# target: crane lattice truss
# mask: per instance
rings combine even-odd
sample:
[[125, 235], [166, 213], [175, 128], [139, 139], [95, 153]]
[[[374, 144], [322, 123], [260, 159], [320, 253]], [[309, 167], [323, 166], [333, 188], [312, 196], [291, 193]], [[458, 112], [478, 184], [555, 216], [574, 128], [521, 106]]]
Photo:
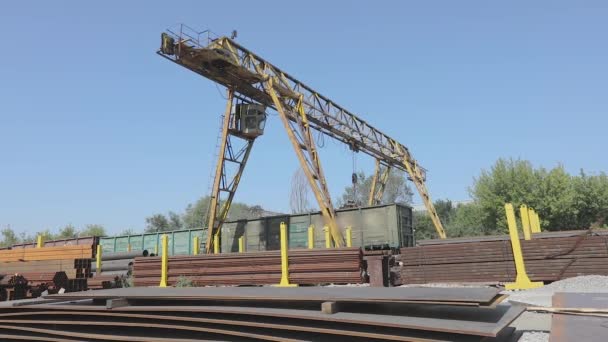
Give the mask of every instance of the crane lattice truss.
[[[348, 145], [355, 151], [367, 154], [389, 167], [407, 172], [409, 178], [415, 185], [435, 226], [439, 237], [445, 238], [445, 233], [425, 184], [426, 172], [412, 156], [409, 149], [371, 125], [249, 50], [227, 37], [201, 40], [201, 35], [187, 35], [181, 29], [179, 33], [169, 31], [163, 34], [168, 40], [163, 39], [163, 45], [158, 53], [176, 63], [218, 83], [230, 89], [235, 95], [255, 103], [259, 103], [276, 110], [286, 130], [303, 169], [311, 186], [336, 246], [344, 245], [342, 235], [336, 224], [335, 213], [311, 130], [315, 130]], [[212, 228], [208, 234], [207, 249], [209, 251], [213, 242], [211, 236], [217, 234], [223, 222], [218, 222], [218, 214], [214, 222], [208, 226]]]

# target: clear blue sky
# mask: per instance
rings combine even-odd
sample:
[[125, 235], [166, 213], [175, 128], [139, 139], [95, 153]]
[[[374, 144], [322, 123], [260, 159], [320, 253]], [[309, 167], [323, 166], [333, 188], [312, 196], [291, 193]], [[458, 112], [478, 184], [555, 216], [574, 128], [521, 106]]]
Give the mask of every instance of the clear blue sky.
[[[0, 138], [0, 228], [9, 224], [18, 231], [57, 229], [66, 224], [100, 223], [114, 234], [126, 228], [143, 229], [145, 217], [158, 212], [178, 211], [208, 191], [219, 122], [225, 103], [214, 83], [155, 55], [163, 30], [180, 22], [226, 34], [237, 28], [239, 42], [409, 146], [415, 157], [429, 170], [428, 185], [433, 198], [468, 199], [467, 188], [482, 168], [489, 168], [498, 157], [525, 158], [540, 166], [551, 167], [561, 162], [570, 172], [608, 170], [606, 134], [608, 105], [608, 4], [604, 1], [334, 1], [303, 1], [150, 2], [16, 1], [4, 3], [0, 14]], [[270, 116], [266, 134], [257, 141], [235, 200], [287, 212], [289, 181], [298, 164], [278, 119]], [[328, 142], [321, 155], [334, 198], [350, 183], [352, 156], [344, 146]], [[374, 161], [364, 155], [357, 156], [357, 168], [371, 173]]]

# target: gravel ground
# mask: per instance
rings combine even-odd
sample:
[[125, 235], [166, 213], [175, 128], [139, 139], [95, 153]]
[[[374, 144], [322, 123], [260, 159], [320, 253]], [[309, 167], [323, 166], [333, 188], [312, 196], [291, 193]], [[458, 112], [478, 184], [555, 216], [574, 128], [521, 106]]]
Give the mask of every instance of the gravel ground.
[[548, 342], [549, 340], [549, 333], [543, 332], [524, 332], [523, 334], [518, 341], [519, 342]]
[[501, 293], [509, 294], [508, 301], [527, 304], [534, 306], [542, 306], [549, 307], [553, 304], [551, 300], [554, 293], [559, 292], [582, 292], [591, 293], [608, 292], [608, 276], [591, 275], [589, 276], [582, 276], [561, 280], [539, 288], [528, 290], [520, 290], [504, 291]]

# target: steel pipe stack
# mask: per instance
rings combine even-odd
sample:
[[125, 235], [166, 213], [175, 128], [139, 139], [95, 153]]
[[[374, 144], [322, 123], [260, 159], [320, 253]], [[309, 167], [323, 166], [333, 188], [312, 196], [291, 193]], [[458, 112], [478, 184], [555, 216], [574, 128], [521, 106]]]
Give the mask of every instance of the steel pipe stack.
[[132, 270], [132, 266], [136, 257], [145, 257], [149, 256], [149, 252], [146, 250], [138, 250], [138, 251], [107, 253], [102, 253], [102, 266], [100, 272], [97, 272], [96, 262], [93, 262], [92, 269], [94, 273], [93, 277], [88, 280], [88, 289], [105, 289], [121, 287], [124, 282], [131, 274]]
[[[391, 270], [394, 285], [439, 282], [470, 282], [499, 283], [514, 282], [516, 274], [510, 240], [506, 237], [481, 237], [479, 238], [463, 238], [424, 242], [418, 247], [401, 249], [401, 254], [395, 257], [395, 263]], [[608, 275], [608, 232], [604, 230], [586, 231], [553, 232], [534, 234], [531, 240], [520, 240], [527, 273], [532, 281], [550, 282], [566, 278], [584, 275]]]
[[[265, 252], [213, 254], [192, 256], [173, 256], [169, 258], [168, 267], [168, 285], [175, 285], [181, 277], [193, 282], [194, 286], [220, 285], [257, 285], [278, 284], [281, 277], [281, 260], [279, 251], [269, 251]], [[291, 283], [300, 284], [338, 284], [361, 283], [365, 281], [362, 264], [362, 253], [360, 248], [336, 248], [332, 249], [303, 249], [289, 250], [289, 277]], [[151, 257], [145, 258], [137, 257], [133, 267], [134, 286], [157, 286], [160, 280], [161, 272], [161, 257]]]

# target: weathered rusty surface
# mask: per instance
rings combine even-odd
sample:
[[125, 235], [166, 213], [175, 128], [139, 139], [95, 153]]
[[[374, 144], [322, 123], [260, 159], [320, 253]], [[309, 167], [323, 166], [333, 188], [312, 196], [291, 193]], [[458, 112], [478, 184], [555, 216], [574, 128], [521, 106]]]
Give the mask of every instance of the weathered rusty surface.
[[[196, 286], [217, 285], [267, 285], [279, 283], [281, 275], [280, 251], [268, 251], [266, 252], [240, 253], [229, 253], [212, 255], [184, 256], [174, 256], [169, 258], [168, 282], [171, 286], [176, 283], [181, 276], [191, 280]], [[338, 248], [325, 250], [289, 250], [289, 275], [291, 283], [302, 284], [353, 283], [361, 283], [365, 281], [363, 274], [362, 253], [359, 248]], [[134, 282], [136, 286], [154, 286], [159, 284], [161, 272], [161, 257], [140, 257], [135, 259], [133, 267]]]
[[[522, 312], [522, 308], [503, 305], [491, 308], [451, 306], [458, 300], [489, 300], [498, 293], [494, 289], [386, 288], [336, 287], [324, 288], [225, 288], [135, 288], [97, 291], [51, 296], [37, 303], [32, 301], [16, 306], [0, 305], [0, 334], [42, 335], [63, 338], [144, 341], [151, 341], [171, 330], [171, 341], [189, 341], [197, 338], [230, 341], [252, 338], [260, 340], [336, 341], [340, 340], [357, 341], [383, 340], [390, 341], [491, 341], [492, 338], [511, 333], [506, 327]], [[340, 303], [338, 310], [332, 314], [321, 313], [320, 299]], [[107, 305], [107, 299], [121, 298], [122, 305]], [[442, 305], [423, 304], [428, 299], [447, 301]], [[414, 304], [408, 303], [409, 300], [422, 301]], [[351, 304], [343, 299], [356, 300]]]
[[[410, 284], [434, 282], [469, 282], [502, 283], [515, 281], [516, 271], [510, 241], [502, 239], [471, 239], [466, 240], [454, 239], [460, 242], [454, 242], [449, 239], [444, 243], [434, 243], [412, 248], [403, 248], [400, 255], [396, 256], [394, 265], [391, 270], [394, 284]], [[593, 274], [608, 275], [608, 235], [598, 233], [594, 231], [584, 231], [573, 235], [546, 233], [527, 241], [521, 239], [521, 244], [527, 272], [531, 280], [549, 282], [576, 276]]]

